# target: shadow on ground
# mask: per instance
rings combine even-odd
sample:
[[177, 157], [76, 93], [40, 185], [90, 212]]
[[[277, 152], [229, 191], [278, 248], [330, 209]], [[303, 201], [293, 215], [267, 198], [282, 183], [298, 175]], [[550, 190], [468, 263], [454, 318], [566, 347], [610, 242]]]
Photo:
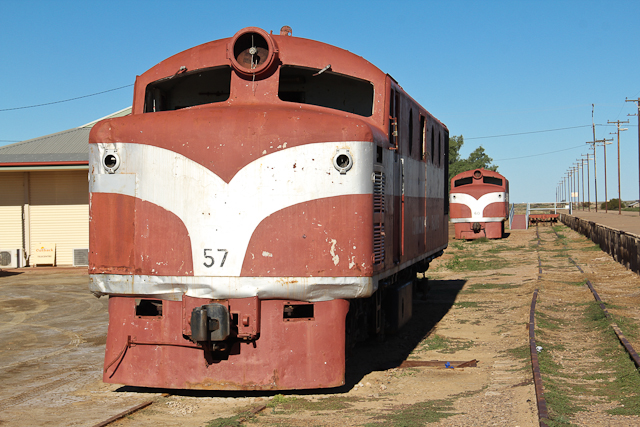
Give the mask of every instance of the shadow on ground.
[[18, 275], [23, 273], [19, 271], [14, 271], [0, 270], [0, 277], [6, 277]]

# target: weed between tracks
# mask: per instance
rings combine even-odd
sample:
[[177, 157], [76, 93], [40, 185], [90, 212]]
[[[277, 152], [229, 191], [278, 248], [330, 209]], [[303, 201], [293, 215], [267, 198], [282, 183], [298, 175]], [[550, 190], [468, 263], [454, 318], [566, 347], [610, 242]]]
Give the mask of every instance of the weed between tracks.
[[[302, 398], [277, 395], [271, 399], [263, 413], [255, 414], [248, 408], [231, 417], [219, 418], [210, 421], [206, 427], [241, 427], [246, 423], [251, 424], [256, 422], [258, 417], [268, 417], [275, 416], [270, 425], [286, 426], [298, 424], [291, 416], [304, 411], [315, 412], [315, 416], [321, 417], [335, 411], [347, 410], [352, 407], [351, 403], [363, 400], [359, 398], [334, 396], [314, 401]], [[366, 423], [364, 427], [386, 426], [403, 427], [416, 427], [423, 426], [427, 423], [437, 422], [441, 419], [456, 415], [453, 403], [459, 398], [468, 397], [480, 391], [459, 394], [446, 399], [426, 401], [408, 405], [400, 405], [392, 407], [381, 414], [372, 414], [372, 422]], [[309, 425], [315, 425], [312, 421]]]
[[446, 337], [434, 334], [422, 342], [419, 351], [438, 351], [442, 353], [455, 353], [455, 352], [468, 349], [472, 347], [474, 343], [471, 339], [468, 341]]
[[[363, 400], [357, 397], [339, 396], [333, 396], [316, 400], [311, 400], [295, 397], [289, 397], [277, 394], [267, 403], [265, 411], [256, 415], [251, 408], [245, 408], [235, 415], [230, 417], [219, 418], [209, 421], [206, 427], [239, 427], [244, 425], [244, 423], [250, 423], [256, 421], [258, 416], [285, 416], [305, 411], [314, 412], [320, 412], [319, 417], [324, 413], [345, 410], [352, 407], [351, 403]], [[283, 424], [276, 425], [289, 425], [283, 421]]]
[[400, 407], [393, 408], [391, 413], [377, 416], [373, 418], [378, 422], [366, 423], [364, 427], [388, 426], [405, 427], [416, 427], [423, 426], [427, 423], [437, 422], [441, 419], [455, 415], [453, 404], [453, 399], [439, 400], [421, 402], [411, 405], [404, 405]]

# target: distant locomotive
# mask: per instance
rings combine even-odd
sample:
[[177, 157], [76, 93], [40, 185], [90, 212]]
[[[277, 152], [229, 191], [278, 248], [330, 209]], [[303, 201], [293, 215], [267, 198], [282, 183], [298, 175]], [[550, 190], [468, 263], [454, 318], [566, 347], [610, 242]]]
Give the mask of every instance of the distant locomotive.
[[447, 177], [448, 129], [404, 92], [395, 80], [359, 56], [327, 44], [290, 36], [287, 26], [277, 36], [251, 26], [228, 38], [200, 45], [168, 58], [136, 78], [131, 116], [100, 121], [90, 133], [90, 289], [97, 295], [109, 295], [109, 323], [103, 379], [107, 382], [150, 387], [192, 389], [298, 389], [332, 387], [344, 384], [346, 344], [401, 327], [411, 316], [412, 289], [417, 272], [426, 271], [430, 262], [447, 247]]
[[455, 238], [471, 240], [483, 237], [494, 239], [502, 238], [504, 234], [504, 223], [508, 216], [509, 200], [509, 184], [507, 179], [499, 173], [483, 169], [477, 169], [461, 173], [453, 177], [451, 181], [450, 208], [450, 221], [455, 224]]

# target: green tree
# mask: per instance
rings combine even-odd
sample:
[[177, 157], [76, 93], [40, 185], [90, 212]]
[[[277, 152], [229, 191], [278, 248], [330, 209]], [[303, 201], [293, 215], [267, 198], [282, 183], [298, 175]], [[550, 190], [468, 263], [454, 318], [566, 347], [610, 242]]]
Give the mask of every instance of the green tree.
[[464, 143], [463, 135], [450, 137], [449, 144], [449, 182], [456, 175], [462, 172], [474, 169], [482, 168], [493, 171], [497, 171], [498, 166], [492, 164], [493, 160], [485, 152], [484, 148], [480, 146], [473, 151], [466, 160], [460, 157], [460, 150]]

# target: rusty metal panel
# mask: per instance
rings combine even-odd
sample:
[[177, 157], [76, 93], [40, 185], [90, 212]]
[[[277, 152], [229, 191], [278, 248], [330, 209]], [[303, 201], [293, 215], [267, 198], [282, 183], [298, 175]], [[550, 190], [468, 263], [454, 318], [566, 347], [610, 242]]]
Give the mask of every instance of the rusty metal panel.
[[[165, 301], [162, 316], [145, 317], [135, 315], [135, 298], [123, 297], [111, 297], [109, 303], [110, 318], [103, 378], [104, 382], [141, 386], [192, 389], [255, 390], [301, 389], [339, 386], [344, 384], [345, 352], [345, 320], [349, 305], [347, 300], [335, 300], [314, 304], [314, 319], [309, 321], [287, 322], [283, 319], [285, 300], [262, 300], [260, 310], [261, 334], [259, 340], [235, 343], [228, 354], [222, 357], [207, 360], [204, 349], [183, 337], [183, 302]], [[202, 299], [198, 305], [208, 302]], [[231, 312], [234, 303], [230, 301]]]

